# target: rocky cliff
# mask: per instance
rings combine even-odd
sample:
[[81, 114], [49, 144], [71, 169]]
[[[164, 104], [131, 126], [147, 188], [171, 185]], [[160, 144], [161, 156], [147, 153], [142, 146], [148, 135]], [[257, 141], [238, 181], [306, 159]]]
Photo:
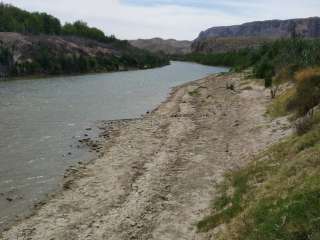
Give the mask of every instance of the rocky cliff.
[[238, 25], [222, 27], [214, 27], [200, 33], [198, 38], [192, 43], [192, 50], [198, 52], [222, 52], [232, 50], [236, 50], [247, 47], [259, 45], [263, 42], [281, 38], [287, 38], [295, 36], [298, 36], [310, 38], [316, 38], [320, 37], [320, 17], [313, 17], [311, 18], [283, 20], [273, 20], [253, 22]]
[[191, 51], [191, 41], [179, 41], [172, 39], [165, 40], [160, 38], [155, 38], [151, 39], [143, 39], [133, 40], [129, 42], [134, 46], [138, 48], [147, 50], [153, 52], [162, 52], [166, 54], [183, 54], [190, 53]]

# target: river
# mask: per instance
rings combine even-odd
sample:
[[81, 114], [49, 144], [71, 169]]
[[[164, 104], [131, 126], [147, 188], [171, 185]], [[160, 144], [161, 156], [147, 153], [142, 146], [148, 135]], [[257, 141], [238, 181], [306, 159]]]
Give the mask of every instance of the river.
[[213, 67], [183, 62], [171, 62], [171, 65], [156, 69], [62, 77], [54, 77], [39, 79], [27, 79], [4, 81], [0, 82], [0, 220], [0, 230], [13, 221], [16, 216], [20, 217], [29, 213], [35, 203], [45, 198], [47, 194], [57, 189], [66, 169], [80, 161], [86, 161], [96, 158], [94, 154], [89, 152], [87, 148], [76, 148], [77, 141], [89, 132], [85, 129], [91, 128], [90, 135], [97, 134], [96, 123], [100, 120], [110, 120], [135, 118], [154, 108], [167, 97], [172, 87], [204, 77], [210, 74], [229, 70], [221, 67]]

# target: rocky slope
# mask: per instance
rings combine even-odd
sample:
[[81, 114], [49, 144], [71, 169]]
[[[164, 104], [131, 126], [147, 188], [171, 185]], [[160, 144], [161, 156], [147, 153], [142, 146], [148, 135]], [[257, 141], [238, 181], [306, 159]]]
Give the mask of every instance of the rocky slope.
[[193, 52], [204, 53], [223, 53], [227, 52], [236, 51], [246, 48], [257, 47], [261, 46], [263, 43], [267, 43], [275, 40], [274, 38], [270, 38], [248, 37], [231, 37], [215, 38], [211, 37], [213, 38], [208, 38], [206, 39], [193, 42], [192, 47]]
[[[9, 32], [0, 32], [0, 40], [1, 46], [4, 46], [13, 49], [14, 55], [14, 60], [17, 62], [21, 62], [25, 61], [32, 56], [32, 52], [36, 46], [45, 45], [49, 48], [50, 47], [54, 48], [58, 52], [63, 52], [67, 54], [84, 54], [89, 56], [104, 55], [110, 55], [116, 52], [112, 45], [108, 45], [97, 42], [93, 40], [87, 40], [78, 38], [54, 36], [36, 35], [24, 35], [19, 33]], [[95, 46], [92, 45], [95, 44]]]
[[179, 41], [172, 39], [165, 40], [160, 38], [154, 38], [152, 39], [145, 39], [131, 40], [130, 42], [133, 46], [153, 52], [163, 52], [166, 54], [185, 54], [191, 52], [191, 41]]
[[106, 43], [86, 38], [67, 36], [45, 35], [25, 35], [20, 33], [8, 32], [0, 32], [0, 76], [4, 77], [45, 74], [66, 74], [123, 70], [133, 68], [146, 68], [158, 66], [168, 63], [166, 59], [131, 46], [127, 41], [114, 40]]
[[310, 38], [316, 38], [320, 37], [320, 17], [313, 17], [311, 18], [284, 20], [274, 20], [254, 22], [247, 23], [240, 25], [221, 27], [214, 27], [200, 33], [198, 38], [192, 43], [192, 50], [198, 52], [224, 52], [230, 50], [236, 50], [250, 46], [254, 46], [259, 45], [263, 42], [281, 38], [288, 38], [294, 36], [300, 36]]

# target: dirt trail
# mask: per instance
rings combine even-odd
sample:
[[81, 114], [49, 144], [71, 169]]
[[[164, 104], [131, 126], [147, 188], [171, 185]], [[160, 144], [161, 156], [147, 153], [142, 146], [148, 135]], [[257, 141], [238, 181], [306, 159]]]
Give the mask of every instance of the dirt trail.
[[[3, 234], [0, 239], [32, 239], [45, 240], [99, 239], [118, 240], [137, 239], [141, 240], [152, 239], [157, 240], [202, 239], [206, 238], [196, 233], [195, 223], [207, 214], [209, 205], [215, 193], [214, 185], [221, 180], [225, 172], [243, 165], [253, 154], [287, 134], [287, 122], [283, 119], [272, 121], [264, 117], [266, 104], [269, 100], [268, 93], [261, 87], [253, 85], [253, 89], [240, 91], [242, 78], [241, 73], [223, 76], [213, 76], [181, 86], [174, 91], [169, 99], [151, 114], [140, 120], [134, 120], [122, 126], [119, 132], [107, 143], [105, 156], [91, 164], [80, 169], [73, 175], [75, 179], [66, 183], [67, 189], [44, 205], [34, 216], [19, 223]], [[226, 81], [233, 82], [236, 86], [237, 93], [226, 89]]]

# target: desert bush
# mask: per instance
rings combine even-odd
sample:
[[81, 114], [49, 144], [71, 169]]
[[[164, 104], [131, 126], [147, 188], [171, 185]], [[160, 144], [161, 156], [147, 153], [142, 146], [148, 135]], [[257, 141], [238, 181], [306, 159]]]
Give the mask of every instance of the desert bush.
[[300, 71], [296, 72], [294, 77], [297, 82], [299, 82], [304, 81], [304, 80], [312, 77], [316, 75], [320, 75], [320, 68], [307, 68], [305, 69], [304, 69]]
[[303, 116], [310, 112], [310, 110], [312, 114], [312, 109], [320, 103], [320, 69], [318, 68], [308, 68], [310, 69], [303, 70], [297, 73], [295, 77], [295, 78], [297, 82], [296, 93], [294, 97], [294, 101], [295, 101], [298, 114], [298, 116]]

